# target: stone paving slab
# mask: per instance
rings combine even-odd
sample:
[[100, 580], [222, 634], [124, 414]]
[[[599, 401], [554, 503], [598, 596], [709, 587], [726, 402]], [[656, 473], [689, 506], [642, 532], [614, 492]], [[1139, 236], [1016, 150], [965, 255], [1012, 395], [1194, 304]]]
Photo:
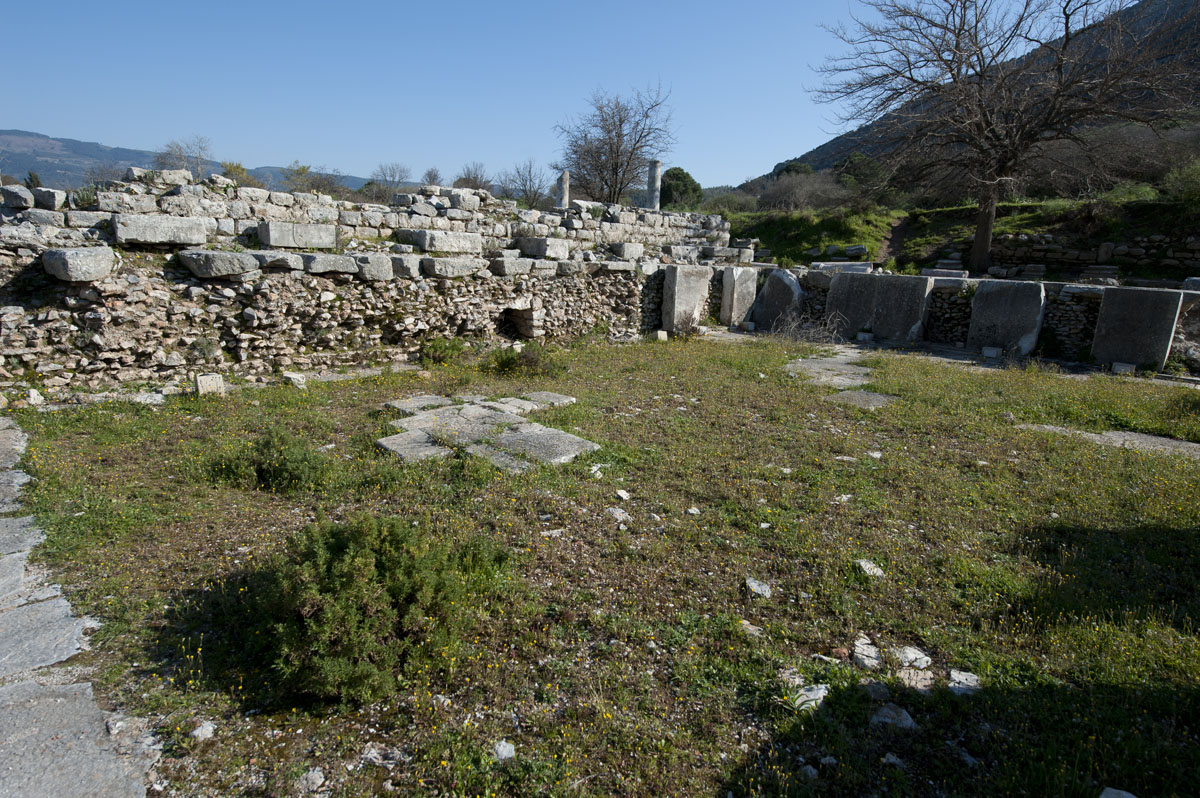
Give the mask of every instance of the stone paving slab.
[[452, 450], [437, 443], [432, 436], [422, 430], [413, 430], [380, 439], [376, 442], [377, 446], [396, 455], [405, 461], [416, 461], [433, 458], [445, 457], [452, 454]]
[[0, 471], [0, 513], [13, 513], [19, 511], [21, 507], [19, 499], [20, 491], [32, 478], [23, 471], [15, 470]]
[[25, 604], [0, 612], [0, 679], [19, 672], [55, 664], [69, 658], [83, 649], [83, 634], [88, 622], [74, 616], [68, 602], [60, 596], [44, 601]]
[[569, 433], [559, 430], [532, 423], [525, 423], [499, 435], [496, 440], [496, 445], [503, 449], [549, 464], [564, 464], [583, 454], [598, 450], [599, 445]]
[[533, 464], [509, 453], [498, 449], [488, 444], [482, 443], [468, 446], [466, 451], [474, 456], [487, 460], [501, 470], [511, 474], [523, 473], [536, 468]]
[[410, 414], [414, 414], [430, 408], [452, 405], [453, 401], [446, 397], [431, 395], [421, 395], [400, 400], [396, 400], [385, 403], [385, 406], [394, 409]]
[[44, 539], [44, 533], [34, 525], [34, 520], [32, 516], [17, 518], [0, 518], [0, 555], [4, 555], [29, 550]]
[[808, 378], [813, 384], [844, 389], [860, 387], [869, 381], [870, 369], [866, 367], [855, 365], [850, 362], [861, 357], [861, 352], [850, 346], [839, 346], [834, 348], [834, 353], [828, 356], [809, 358], [802, 358], [788, 363], [784, 369], [792, 376], [803, 376]]
[[106, 729], [106, 716], [95, 704], [90, 684], [40, 685], [31, 680], [0, 687], [0, 795], [24, 798], [143, 798], [146, 794], [142, 775], [151, 763], [150, 757], [125, 757], [118, 755]]
[[1200, 444], [1169, 438], [1125, 431], [1109, 431], [1102, 433], [1094, 433], [1051, 425], [1035, 424], [1021, 424], [1016, 427], [1021, 429], [1054, 433], [1082, 438], [1101, 445], [1150, 452], [1177, 454], [1200, 460]]
[[544, 406], [558, 407], [570, 405], [576, 403], [576, 398], [574, 397], [557, 393], [544, 391], [525, 393], [524, 398]]
[[867, 410], [875, 410], [892, 403], [897, 397], [861, 390], [849, 390], [825, 397], [825, 401], [856, 407]]

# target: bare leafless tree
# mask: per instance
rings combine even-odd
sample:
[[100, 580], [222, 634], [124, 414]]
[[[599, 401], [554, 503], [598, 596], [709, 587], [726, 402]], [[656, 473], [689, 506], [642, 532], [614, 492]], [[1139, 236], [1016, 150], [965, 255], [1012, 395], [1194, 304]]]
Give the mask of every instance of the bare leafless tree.
[[572, 189], [577, 189], [595, 201], [617, 203], [630, 188], [646, 179], [649, 161], [661, 157], [673, 146], [672, 117], [667, 102], [669, 95], [660, 86], [645, 91], [637, 90], [629, 97], [611, 95], [598, 90], [589, 98], [590, 111], [581, 117], [571, 119], [555, 128], [563, 142], [562, 158], [551, 168], [571, 170]]
[[545, 170], [531, 158], [517, 164], [510, 170], [500, 173], [496, 178], [496, 184], [501, 197], [518, 200], [531, 209], [548, 209], [550, 196], [550, 182]]
[[197, 180], [207, 176], [206, 171], [210, 172], [205, 163], [212, 160], [212, 142], [208, 137], [196, 135], [186, 140], [171, 140], [155, 156], [155, 167], [160, 170], [171, 169], [188, 169]]
[[1194, 27], [1194, 3], [1178, 3], [1180, 13], [1153, 19], [1126, 0], [859, 0], [867, 13], [831, 30], [850, 50], [821, 69], [827, 80], [818, 98], [844, 104], [843, 121], [869, 122], [877, 151], [906, 159], [912, 170], [967, 174], [979, 202], [979, 212], [970, 263], [974, 269], [988, 266], [996, 206], [1004, 186], [1017, 178], [1023, 166], [1042, 154], [1050, 142], [1069, 140], [1086, 149], [1088, 125], [1118, 120], [1145, 125], [1161, 124], [1193, 102], [1192, 64], [1184, 31]]
[[411, 179], [411, 170], [407, 165], [397, 162], [380, 163], [371, 174], [369, 180], [360, 190], [370, 201], [381, 203], [388, 203], [399, 188]]
[[441, 173], [436, 167], [430, 167], [422, 174], [422, 181], [423, 185], [430, 185], [441, 186], [443, 179]]
[[484, 165], [480, 162], [476, 161], [464, 165], [452, 183], [453, 187], [487, 190], [491, 190], [492, 182]]

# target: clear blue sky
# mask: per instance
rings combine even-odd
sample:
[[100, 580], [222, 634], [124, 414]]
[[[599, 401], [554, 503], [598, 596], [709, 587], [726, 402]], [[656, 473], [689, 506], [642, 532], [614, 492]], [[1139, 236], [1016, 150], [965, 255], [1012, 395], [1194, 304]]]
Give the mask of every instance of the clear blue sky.
[[248, 167], [287, 164], [295, 160], [366, 177], [379, 162], [401, 161], [417, 175], [433, 165], [449, 178], [466, 162], [481, 161], [494, 173], [530, 157], [547, 164], [559, 154], [555, 125], [586, 109], [586, 98], [597, 88], [616, 94], [659, 82], [670, 91], [678, 142], [665, 163], [685, 167], [705, 186], [739, 182], [809, 150], [838, 132], [833, 108], [814, 104], [808, 91], [820, 82], [812, 69], [837, 47], [820, 25], [848, 17], [848, 0], [819, 3], [772, 0], [734, 3], [703, 0], [458, 2], [256, 2], [156, 0], [152, 2], [8, 2], [3, 9], [8, 77], [0, 94], [1, 126], [119, 146], [156, 150], [168, 140], [207, 135], [218, 160], [238, 160]]

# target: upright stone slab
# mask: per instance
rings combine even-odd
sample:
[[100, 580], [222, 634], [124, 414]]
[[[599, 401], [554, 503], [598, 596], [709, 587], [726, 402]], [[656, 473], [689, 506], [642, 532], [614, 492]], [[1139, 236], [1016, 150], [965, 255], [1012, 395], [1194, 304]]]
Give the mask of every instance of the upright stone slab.
[[528, 257], [555, 260], [564, 260], [569, 258], [569, 244], [566, 239], [552, 238], [520, 238], [518, 244], [522, 254]]
[[805, 294], [796, 275], [789, 271], [780, 269], [770, 271], [749, 312], [749, 320], [755, 324], [757, 330], [766, 331], [778, 331], [797, 321], [803, 315]]
[[723, 269], [722, 284], [722, 300], [720, 321], [725, 325], [731, 327], [741, 325], [747, 318], [756, 296], [758, 270], [747, 267], [730, 266]]
[[664, 278], [662, 313], [662, 329], [668, 332], [687, 332], [693, 330], [704, 316], [707, 309], [712, 268], [705, 266], [671, 265], [666, 267]]
[[1106, 287], [1102, 298], [1092, 346], [1092, 355], [1097, 362], [1107, 366], [1119, 362], [1157, 371], [1163, 368], [1169, 355], [1183, 298], [1182, 291], [1129, 287]]
[[258, 226], [258, 237], [263, 246], [272, 247], [310, 249], [333, 249], [337, 245], [336, 226], [331, 224], [306, 224], [278, 221], [263, 221]]
[[557, 191], [557, 208], [570, 208], [570, 172], [567, 170], [563, 170], [558, 178], [556, 189]]
[[[879, 286], [875, 293], [875, 305], [871, 322], [871, 330], [877, 337], [891, 341], [911, 343], [922, 339], [928, 314], [928, 303], [934, 282], [933, 278], [909, 275], [872, 275]], [[835, 279], [839, 277], [855, 275], [839, 274]]]
[[863, 273], [839, 272], [832, 277], [826, 301], [826, 314], [834, 326], [838, 335], [843, 338], [853, 338], [858, 332], [873, 331], [872, 326], [876, 304], [876, 293], [882, 284], [872, 275]]
[[1045, 308], [1045, 292], [1042, 283], [1004, 280], [984, 280], [979, 282], [972, 302], [967, 344], [970, 348], [996, 347], [1022, 356], [1030, 354], [1037, 342], [1043, 321]]
[[656, 211], [660, 210], [661, 194], [662, 162], [658, 160], [651, 160], [649, 163], [647, 193], [647, 205], [649, 209]]

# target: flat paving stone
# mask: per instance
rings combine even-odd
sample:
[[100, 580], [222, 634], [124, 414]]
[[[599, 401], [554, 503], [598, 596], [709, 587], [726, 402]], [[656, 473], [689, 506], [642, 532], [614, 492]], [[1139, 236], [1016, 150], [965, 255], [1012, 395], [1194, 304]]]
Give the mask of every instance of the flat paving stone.
[[62, 596], [45, 601], [26, 604], [0, 613], [0, 679], [25, 670], [51, 665], [67, 659], [82, 650], [83, 634], [86, 625], [85, 621], [73, 615], [69, 604]]
[[28, 550], [0, 555], [0, 609], [10, 603], [11, 599], [24, 590], [24, 574], [29, 555]]
[[10, 554], [21, 551], [27, 551], [45, 539], [44, 533], [34, 525], [34, 518], [30, 516], [16, 518], [0, 518], [0, 555]]
[[414, 414], [430, 408], [446, 406], [455, 404], [452, 400], [446, 397], [433, 395], [421, 395], [400, 400], [396, 400], [385, 403], [385, 406], [403, 412]]
[[40, 685], [30, 680], [0, 687], [0, 795], [24, 798], [145, 798], [144, 774], [153, 760], [148, 756], [120, 756], [106, 730], [106, 715], [95, 704], [90, 684]]
[[518, 474], [534, 469], [535, 465], [510, 453], [498, 449], [488, 444], [475, 444], [467, 447], [466, 451], [475, 456], [487, 460], [501, 470], [511, 474]]
[[544, 406], [558, 407], [570, 405], [576, 403], [575, 397], [552, 392], [540, 391], [525, 394], [524, 398]]
[[19, 512], [21, 505], [19, 499], [22, 488], [31, 481], [31, 477], [23, 471], [16, 470], [0, 471], [0, 514]]
[[554, 464], [566, 464], [582, 454], [598, 450], [600, 445], [563, 431], [532, 423], [525, 423], [499, 435], [496, 440], [496, 445], [504, 449], [527, 456], [540, 462]]
[[434, 458], [446, 457], [452, 454], [452, 450], [437, 443], [433, 437], [423, 430], [412, 430], [377, 440], [376, 445], [381, 448], [394, 454], [405, 461], [416, 461]]
[[862, 390], [848, 390], [825, 397], [826, 401], [842, 404], [868, 410], [875, 410], [885, 406], [895, 401], [896, 397]]
[[792, 376], [804, 376], [817, 385], [839, 388], [857, 388], [869, 382], [870, 369], [830, 359], [803, 359], [786, 364], [786, 371]]
[[1098, 444], [1111, 447], [1132, 449], [1140, 451], [1183, 455], [1195, 459], [1200, 459], [1200, 444], [1163, 437], [1124, 431], [1109, 431], [1102, 433], [1094, 433], [1051, 425], [1029, 424], [1021, 424], [1016, 427], [1021, 429], [1054, 433], [1082, 438]]
[[10, 469], [18, 463], [26, 448], [28, 439], [24, 432], [16, 428], [0, 429], [0, 469]]

